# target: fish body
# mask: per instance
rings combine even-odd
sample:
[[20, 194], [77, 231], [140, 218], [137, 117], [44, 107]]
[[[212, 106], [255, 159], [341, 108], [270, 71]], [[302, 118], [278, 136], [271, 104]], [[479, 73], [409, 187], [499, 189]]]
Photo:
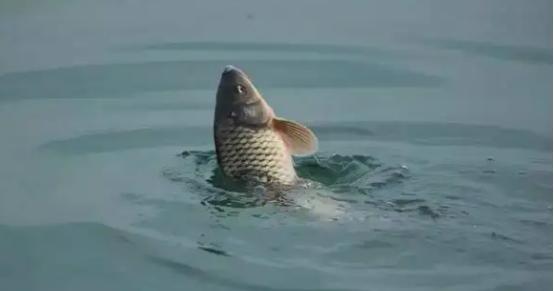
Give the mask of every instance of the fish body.
[[315, 152], [317, 148], [317, 139], [311, 130], [301, 124], [291, 121], [276, 117], [272, 109], [263, 98], [245, 73], [232, 66], [227, 66], [222, 74], [217, 94], [214, 122], [214, 138], [218, 164], [226, 176], [239, 180], [259, 182], [266, 184], [281, 184], [290, 185], [295, 183], [298, 179], [294, 167], [292, 155], [306, 155]]
[[292, 184], [296, 181], [296, 177], [291, 156], [287, 152], [285, 144], [278, 135], [273, 130], [266, 128], [259, 129], [243, 126], [218, 128], [216, 135], [219, 138], [217, 144], [217, 151], [219, 164], [225, 174], [234, 178], [250, 180], [255, 180], [264, 183]]

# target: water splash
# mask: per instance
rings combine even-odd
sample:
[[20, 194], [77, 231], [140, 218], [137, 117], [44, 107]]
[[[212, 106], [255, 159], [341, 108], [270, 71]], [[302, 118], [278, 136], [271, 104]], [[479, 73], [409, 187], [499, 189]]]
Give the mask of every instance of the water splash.
[[[359, 204], [373, 204], [382, 209], [390, 209], [390, 201], [375, 200], [373, 196], [376, 192], [399, 184], [410, 177], [409, 169], [404, 166], [397, 166], [385, 165], [374, 157], [362, 155], [351, 155], [323, 154], [316, 156], [295, 159], [295, 167], [300, 178], [300, 183], [293, 187], [271, 187], [260, 185], [249, 185], [232, 180], [224, 176], [217, 165], [216, 155], [214, 151], [185, 151], [179, 155], [184, 161], [179, 168], [164, 169], [163, 175], [172, 182], [181, 183], [188, 191], [200, 194], [201, 204], [212, 208], [217, 214], [228, 213], [234, 213], [241, 209], [261, 207], [269, 205], [291, 209], [297, 209], [308, 210], [311, 214], [328, 219], [336, 220], [353, 211], [352, 205]], [[406, 205], [394, 205], [400, 213]], [[426, 206], [428, 210], [427, 214], [433, 212]], [[373, 203], [366, 203], [369, 199]]]

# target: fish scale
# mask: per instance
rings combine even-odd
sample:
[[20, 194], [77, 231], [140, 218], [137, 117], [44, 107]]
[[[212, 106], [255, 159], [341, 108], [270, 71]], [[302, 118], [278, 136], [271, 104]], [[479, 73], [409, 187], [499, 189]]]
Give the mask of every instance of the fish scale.
[[216, 129], [216, 145], [220, 164], [225, 174], [232, 177], [240, 179], [247, 177], [250, 178], [254, 177], [261, 182], [266, 182], [284, 184], [292, 184], [296, 179], [296, 175], [293, 167], [292, 160], [282, 140], [275, 131], [269, 128], [253, 128], [242, 126], [237, 127]]

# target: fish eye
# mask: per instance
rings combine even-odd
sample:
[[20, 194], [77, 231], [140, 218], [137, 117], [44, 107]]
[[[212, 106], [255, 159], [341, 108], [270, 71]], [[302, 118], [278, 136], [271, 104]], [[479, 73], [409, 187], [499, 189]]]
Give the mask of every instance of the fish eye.
[[237, 85], [235, 88], [237, 93], [242, 94], [246, 94], [247, 91], [245, 86], [241, 85]]

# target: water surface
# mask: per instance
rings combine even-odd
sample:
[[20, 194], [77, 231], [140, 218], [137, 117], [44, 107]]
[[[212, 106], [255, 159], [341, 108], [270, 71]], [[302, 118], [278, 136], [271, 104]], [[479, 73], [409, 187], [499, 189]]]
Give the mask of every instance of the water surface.
[[[482, 290], [548, 290], [552, 284], [552, 3], [548, 1], [465, 1], [457, 3], [438, 1], [279, 1], [130, 1], [26, 1], [0, 2], [0, 282], [9, 290]], [[246, 70], [278, 114], [311, 126], [320, 140], [320, 150], [315, 156], [296, 159], [297, 172], [306, 181], [302, 186], [272, 196], [262, 189], [247, 191], [225, 181], [219, 172], [213, 150], [211, 127], [216, 88], [220, 72], [229, 63]]]

